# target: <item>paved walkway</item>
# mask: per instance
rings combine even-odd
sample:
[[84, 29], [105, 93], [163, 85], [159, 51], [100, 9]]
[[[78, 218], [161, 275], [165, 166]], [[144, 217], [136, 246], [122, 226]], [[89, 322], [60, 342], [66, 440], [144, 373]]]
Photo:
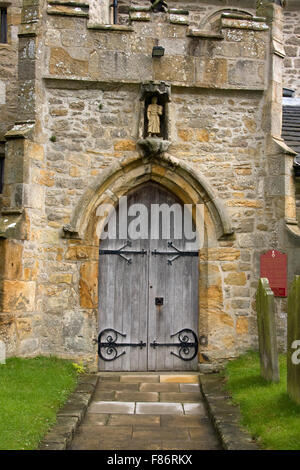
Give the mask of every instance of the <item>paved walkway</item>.
[[72, 450], [214, 450], [221, 449], [220, 445], [205, 409], [199, 385], [198, 375], [184, 374], [177, 375], [165, 374], [156, 375], [152, 374], [130, 374], [100, 373], [98, 384], [87, 413], [75, 436], [71, 446]]

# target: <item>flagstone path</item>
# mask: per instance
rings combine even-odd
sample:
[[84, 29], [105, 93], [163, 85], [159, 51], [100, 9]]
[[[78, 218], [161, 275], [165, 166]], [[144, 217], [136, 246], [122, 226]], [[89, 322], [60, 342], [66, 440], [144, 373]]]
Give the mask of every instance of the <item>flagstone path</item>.
[[76, 432], [70, 448], [74, 450], [214, 450], [222, 449], [206, 411], [200, 389], [198, 375], [186, 374], [132, 374], [100, 373], [99, 381], [84, 420]]

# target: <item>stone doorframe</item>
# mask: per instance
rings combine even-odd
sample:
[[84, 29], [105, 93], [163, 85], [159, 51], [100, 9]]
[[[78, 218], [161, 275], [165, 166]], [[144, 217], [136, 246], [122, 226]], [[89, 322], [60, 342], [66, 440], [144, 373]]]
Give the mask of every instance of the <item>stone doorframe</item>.
[[[204, 335], [210, 337], [209, 317], [210, 311], [223, 310], [223, 294], [222, 277], [217, 275], [213, 266], [209, 265], [211, 255], [215, 264], [219, 252], [221, 262], [224, 255], [224, 248], [219, 247], [219, 240], [228, 238], [233, 232], [229, 218], [221, 200], [217, 196], [206, 180], [187, 164], [175, 158], [163, 155], [150, 158], [140, 157], [125, 157], [119, 160], [104, 171], [95, 183], [88, 188], [75, 208], [70, 224], [63, 227], [63, 235], [68, 241], [68, 252], [72, 259], [80, 262], [79, 275], [79, 296], [80, 308], [89, 311], [97, 328], [95, 332], [95, 339], [100, 327], [97, 323], [98, 313], [98, 285], [99, 239], [96, 231], [99, 220], [96, 211], [100, 204], [108, 204], [117, 205], [120, 197], [126, 195], [129, 191], [142, 184], [151, 181], [155, 182], [166, 188], [178, 197], [183, 204], [195, 204], [204, 203], [205, 225], [205, 246], [200, 250], [199, 263], [199, 336]], [[209, 340], [207, 346], [200, 348], [200, 353], [205, 351], [206, 355], [210, 354], [210, 359], [214, 360], [213, 346]], [[94, 359], [89, 361], [90, 367], [96, 369], [97, 365], [97, 354]], [[213, 272], [211, 277], [211, 267]]]

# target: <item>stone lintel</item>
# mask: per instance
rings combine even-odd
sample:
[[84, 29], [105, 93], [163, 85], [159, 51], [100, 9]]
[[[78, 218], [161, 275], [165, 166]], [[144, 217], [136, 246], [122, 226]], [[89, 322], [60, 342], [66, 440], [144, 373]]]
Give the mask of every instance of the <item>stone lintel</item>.
[[13, 128], [5, 134], [5, 136], [6, 140], [15, 139], [24, 139], [30, 137], [31, 134], [34, 128], [35, 123], [29, 122], [31, 123], [21, 124], [15, 124]]
[[170, 14], [169, 22], [172, 24], [180, 25], [184, 26], [188, 26], [189, 24], [189, 18], [184, 15]]
[[75, 7], [71, 6], [57, 5], [55, 6], [49, 5], [47, 9], [47, 13], [48, 15], [69, 16], [81, 17], [88, 18], [88, 15], [89, 16], [87, 11], [84, 11], [85, 7]]
[[134, 81], [128, 80], [118, 80], [114, 81], [112, 80], [108, 82], [107, 80], [94, 80], [81, 77], [63, 77], [55, 75], [53, 76], [48, 75], [43, 77], [47, 88], [71, 89], [75, 90], [84, 89], [97, 89], [114, 90], [117, 83], [120, 83], [120, 85], [139, 86], [141, 82], [138, 80]]
[[133, 21], [145, 22], [149, 22], [151, 19], [150, 13], [146, 12], [134, 11], [136, 12], [130, 12], [130, 20]]
[[227, 12], [223, 12], [221, 15], [221, 18], [225, 18], [247, 20], [258, 22], [263, 22], [263, 24], [266, 20], [266, 18], [265, 17], [257, 16], [253, 16], [249, 14], [243, 14]]
[[1, 214], [4, 215], [19, 215], [23, 213], [24, 209], [25, 208], [4, 208], [1, 210]]
[[134, 31], [133, 27], [124, 25], [108, 24], [98, 24], [88, 23], [87, 26], [88, 29], [95, 30], [103, 31], [118, 32], [132, 32]]
[[167, 11], [171, 14], [177, 15], [176, 14], [180, 15], [184, 15], [188, 16], [189, 15], [189, 11], [184, 9], [181, 9], [171, 8]]
[[[70, 89], [75, 89], [98, 88], [106, 85], [109, 89], [113, 84], [126, 85], [139, 85], [141, 84], [140, 80], [129, 80], [131, 79], [123, 80], [118, 79], [116, 80], [111, 79], [109, 83], [107, 80], [92, 80], [76, 76], [70, 77], [66, 77], [55, 75], [44, 75], [43, 78], [48, 88], [57, 88], [55, 87]], [[180, 89], [207, 89], [242, 92], [246, 91], [249, 92], [258, 92], [260, 93], [265, 91], [265, 85], [261, 84], [254, 86], [244, 85], [246, 86], [225, 84], [215, 86], [212, 84], [201, 83], [197, 82], [186, 83], [174, 81], [171, 85]]]
[[89, 3], [77, 1], [67, 0], [51, 0], [47, 2], [50, 5], [60, 5], [65, 6], [78, 7], [89, 8]]
[[256, 31], [265, 31], [269, 30], [269, 26], [265, 23], [257, 22], [258, 21], [253, 21], [252, 18], [247, 19], [246, 17], [242, 19], [233, 19], [225, 17], [221, 18], [221, 29], [227, 28], [234, 29], [242, 29]]
[[224, 40], [224, 35], [212, 32], [206, 31], [202, 31], [193, 29], [189, 29], [187, 33], [187, 36], [190, 37], [197, 37], [205, 39], [220, 40]]

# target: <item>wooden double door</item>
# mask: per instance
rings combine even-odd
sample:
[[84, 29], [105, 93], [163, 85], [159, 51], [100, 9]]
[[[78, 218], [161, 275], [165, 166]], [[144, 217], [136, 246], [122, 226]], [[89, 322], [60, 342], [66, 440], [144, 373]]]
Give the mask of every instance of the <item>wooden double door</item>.
[[[100, 241], [99, 276], [99, 335], [98, 339], [99, 369], [106, 371], [197, 370], [198, 332], [198, 252], [187, 250], [187, 241], [184, 236], [178, 239], [178, 224], [183, 224], [183, 217], [170, 215], [170, 234], [168, 230], [167, 211], [158, 218], [152, 212], [154, 206], [159, 207], [164, 204], [164, 208], [179, 205], [184, 213], [182, 206], [175, 196], [157, 184], [149, 183], [138, 188], [127, 196], [128, 217], [126, 222], [126, 207], [122, 207], [123, 213], [120, 219], [120, 205], [116, 211], [117, 236], [110, 237]], [[124, 238], [124, 223], [129, 232]], [[139, 230], [143, 232], [138, 240], [136, 234]], [[122, 239], [118, 235], [121, 228], [121, 232]]]

